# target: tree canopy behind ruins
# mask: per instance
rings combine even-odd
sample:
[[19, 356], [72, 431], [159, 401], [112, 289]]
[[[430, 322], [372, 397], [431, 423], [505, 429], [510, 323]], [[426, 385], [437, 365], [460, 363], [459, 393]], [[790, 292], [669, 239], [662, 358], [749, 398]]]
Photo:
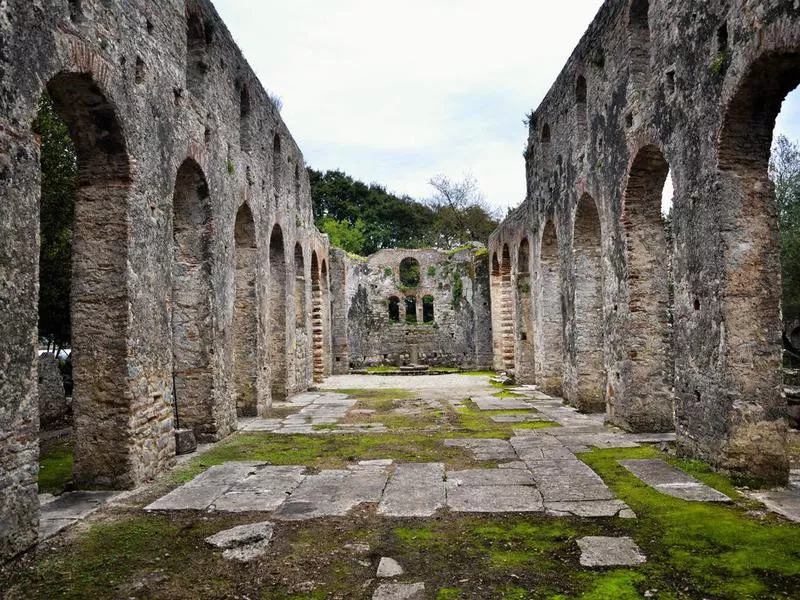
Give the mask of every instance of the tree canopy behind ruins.
[[337, 170], [322, 172], [308, 168], [315, 221], [318, 228], [330, 236], [332, 244], [352, 253], [365, 256], [387, 248], [418, 248], [433, 247], [448, 249], [460, 246], [472, 241], [487, 242], [490, 234], [497, 226], [498, 220], [481, 196], [474, 180], [452, 181], [442, 176], [435, 177], [430, 182], [436, 193], [430, 198], [420, 202], [408, 196], [397, 196], [376, 183], [368, 185]]

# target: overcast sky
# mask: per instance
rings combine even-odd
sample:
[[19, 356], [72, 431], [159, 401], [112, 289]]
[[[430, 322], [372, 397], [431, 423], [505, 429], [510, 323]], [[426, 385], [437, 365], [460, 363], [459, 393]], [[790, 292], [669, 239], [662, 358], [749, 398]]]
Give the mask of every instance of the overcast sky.
[[[522, 153], [527, 134], [522, 118], [542, 100], [600, 6], [603, 0], [563, 0], [557, 3], [526, 0], [412, 0], [391, 2], [376, 0], [212, 0], [264, 87], [284, 100], [282, 114], [309, 165], [319, 170], [340, 169], [362, 181], [381, 183], [394, 192], [419, 198], [431, 195], [427, 180], [440, 173], [455, 179], [472, 174], [490, 204], [503, 210], [520, 204], [526, 191]], [[779, 129], [800, 140], [800, 94], [796, 93], [784, 109]]]

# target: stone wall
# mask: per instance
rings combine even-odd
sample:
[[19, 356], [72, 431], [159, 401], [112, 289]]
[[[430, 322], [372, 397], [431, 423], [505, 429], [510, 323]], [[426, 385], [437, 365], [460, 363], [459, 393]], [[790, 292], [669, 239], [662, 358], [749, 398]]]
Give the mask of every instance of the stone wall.
[[[351, 367], [417, 364], [471, 368], [489, 367], [491, 338], [487, 256], [485, 249], [476, 247], [453, 252], [430, 250], [382, 250], [366, 259], [351, 258], [341, 251], [332, 253], [331, 284], [334, 291], [333, 345], [334, 368], [336, 372], [346, 372]], [[405, 261], [416, 261], [417, 282], [402, 282], [401, 265]]]
[[[328, 262], [328, 241], [313, 228], [309, 188], [303, 157], [269, 95], [257, 80], [209, 1], [83, 0], [9, 0], [0, 5], [0, 259], [0, 341], [0, 561], [20, 551], [35, 541], [38, 504], [36, 496], [37, 428], [35, 344], [40, 175], [38, 141], [31, 128], [42, 92], [47, 90], [71, 131], [78, 155], [72, 318], [76, 442], [74, 479], [82, 487], [127, 488], [158, 475], [174, 462], [173, 434], [176, 392], [179, 419], [204, 440], [220, 439], [235, 430], [237, 412], [264, 412], [274, 394], [288, 394], [311, 385], [310, 315], [300, 329], [295, 311], [294, 249], [300, 245], [308, 306], [311, 302], [312, 252], [321, 264]], [[321, 352], [330, 352], [330, 310], [320, 313]], [[276, 226], [282, 233], [283, 252], [270, 252], [271, 244]], [[278, 310], [283, 317], [283, 329], [271, 318]], [[278, 289], [271, 282], [284, 273]]]
[[[586, 410], [605, 409], [609, 421], [633, 430], [677, 430], [680, 452], [708, 460], [724, 471], [768, 481], [785, 481], [788, 471], [784, 401], [780, 393], [780, 274], [776, 208], [767, 169], [773, 126], [783, 98], [800, 82], [800, 13], [795, 2], [780, 0], [714, 0], [702, 3], [680, 0], [607, 0], [539, 107], [530, 116], [526, 154], [527, 199], [490, 238], [493, 298], [517, 292], [506, 276], [519, 270], [519, 247], [529, 244], [532, 287], [533, 353], [516, 344], [512, 368], [552, 391], [561, 390], [569, 401]], [[514, 323], [513, 334], [495, 330], [495, 366], [508, 366], [510, 338], [529, 334], [510, 313], [492, 317]], [[662, 188], [670, 169], [675, 189], [671, 238], [659, 213]], [[511, 306], [528, 311], [519, 298]]]
[[38, 384], [37, 388], [38, 394], [39, 418], [40, 430], [55, 430], [72, 425], [71, 409], [67, 401], [63, 380], [57, 358], [52, 354], [46, 353], [39, 356], [38, 361]]

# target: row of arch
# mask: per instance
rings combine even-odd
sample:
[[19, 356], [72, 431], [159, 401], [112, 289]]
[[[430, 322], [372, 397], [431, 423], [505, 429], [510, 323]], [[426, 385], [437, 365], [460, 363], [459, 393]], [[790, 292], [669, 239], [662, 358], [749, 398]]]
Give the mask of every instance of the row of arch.
[[[513, 248], [506, 242], [492, 253], [492, 282], [493, 306], [499, 306], [496, 337], [495, 367], [512, 371], [521, 383], [537, 383], [547, 392], [562, 396], [584, 411], [607, 411], [613, 418], [615, 391], [623, 374], [616, 371], [609, 379], [604, 354], [607, 319], [624, 319], [628, 331], [626, 386], [639, 404], [647, 403], [647, 427], [672, 428], [670, 337], [671, 316], [668, 227], [661, 213], [662, 193], [670, 167], [657, 147], [649, 144], [640, 150], [631, 166], [621, 223], [625, 235], [627, 306], [604, 306], [606, 266], [603, 256], [603, 224], [595, 200], [587, 193], [582, 194], [573, 211], [571, 235], [560, 232], [553, 216], [542, 223], [538, 231], [527, 231]], [[531, 255], [531, 239], [537, 245], [534, 261]]]
[[[200, 166], [188, 158], [178, 170], [173, 205], [172, 329], [173, 335], [173, 376], [177, 418], [182, 426], [192, 428], [202, 440], [214, 432], [203, 430], [213, 422], [214, 377], [212, 361], [211, 268], [210, 237], [214, 229], [211, 220], [211, 201], [206, 181]], [[234, 390], [236, 410], [239, 416], [255, 416], [259, 413], [258, 390], [259, 373], [258, 356], [258, 252], [256, 230], [252, 210], [244, 203], [237, 212], [234, 230], [235, 255], [234, 300]], [[268, 352], [270, 368], [270, 394], [273, 402], [286, 399], [290, 380], [287, 345], [287, 328], [290, 308], [286, 296], [294, 298], [294, 325], [300, 332], [308, 329], [305, 253], [300, 242], [295, 243], [293, 252], [294, 282], [290, 281], [290, 272], [287, 266], [288, 249], [281, 224], [274, 224], [269, 237], [268, 326]], [[311, 319], [314, 379], [318, 381], [324, 376], [324, 307], [329, 288], [327, 260], [311, 252]]]
[[[404, 322], [408, 324], [415, 324], [420, 322], [418, 311], [419, 302], [417, 297], [412, 295], [407, 295], [402, 302], [400, 298], [396, 296], [391, 296], [388, 301], [388, 314], [390, 323], [397, 323]], [[421, 322], [425, 324], [435, 323], [434, 298], [431, 294], [422, 296], [422, 315]]]

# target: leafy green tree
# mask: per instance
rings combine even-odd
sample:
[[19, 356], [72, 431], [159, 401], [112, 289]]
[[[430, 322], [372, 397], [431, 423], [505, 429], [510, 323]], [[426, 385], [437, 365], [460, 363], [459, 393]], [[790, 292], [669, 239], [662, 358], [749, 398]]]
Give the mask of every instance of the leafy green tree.
[[792, 318], [800, 315], [800, 145], [781, 135], [776, 138], [773, 148], [769, 169], [770, 177], [774, 184], [779, 213], [780, 233], [782, 256], [783, 307], [785, 317]]
[[360, 255], [363, 251], [366, 239], [364, 220], [358, 219], [353, 226], [347, 220], [339, 220], [329, 217], [322, 217], [319, 229], [324, 233], [328, 234], [332, 245], [351, 253]]
[[77, 162], [75, 149], [67, 127], [57, 114], [49, 96], [45, 92], [40, 101], [39, 112], [33, 124], [33, 130], [41, 139], [41, 161], [40, 248], [39, 337], [57, 349], [69, 346], [71, 341], [70, 310], [72, 234], [77, 176]]

